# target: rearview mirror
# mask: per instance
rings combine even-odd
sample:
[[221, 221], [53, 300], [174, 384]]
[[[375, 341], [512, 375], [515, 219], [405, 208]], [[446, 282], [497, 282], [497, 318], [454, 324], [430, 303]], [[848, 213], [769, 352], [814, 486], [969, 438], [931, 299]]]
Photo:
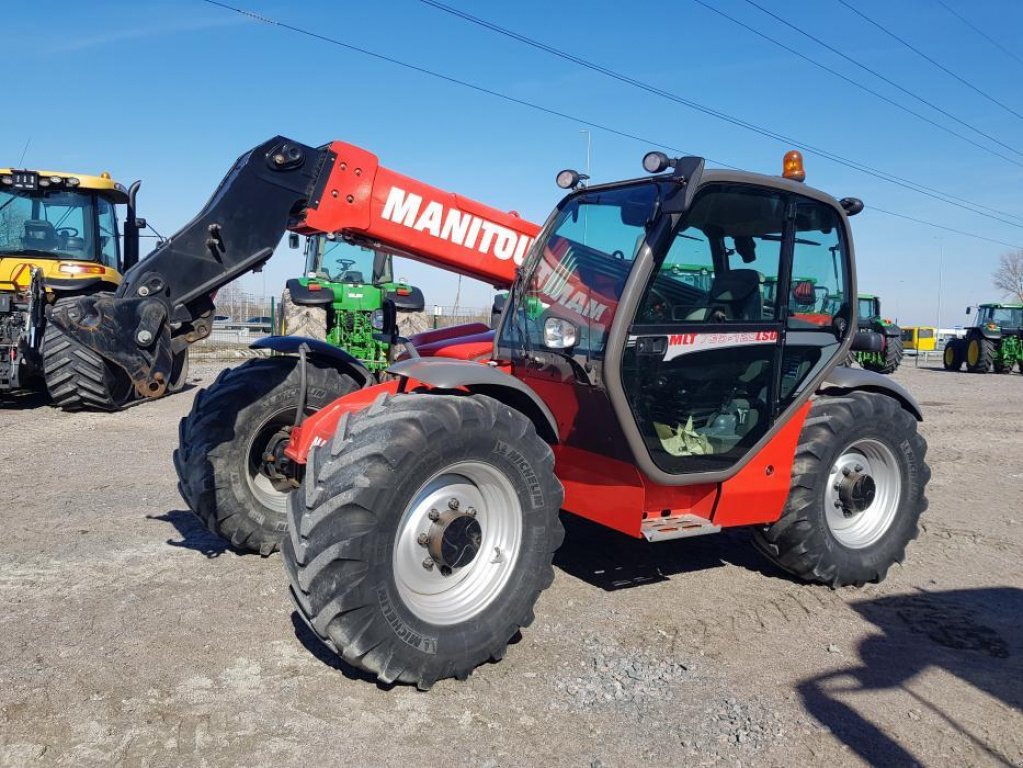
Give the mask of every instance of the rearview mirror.
[[147, 220], [143, 217], [135, 217], [135, 227], [139, 230], [145, 229], [147, 225]]
[[970, 315], [972, 311], [972, 307], [970, 306], [969, 305], [966, 309], [966, 314], [969, 315]]
[[288, 247], [291, 249], [298, 249], [299, 245], [299, 235], [293, 232], [288, 234]]

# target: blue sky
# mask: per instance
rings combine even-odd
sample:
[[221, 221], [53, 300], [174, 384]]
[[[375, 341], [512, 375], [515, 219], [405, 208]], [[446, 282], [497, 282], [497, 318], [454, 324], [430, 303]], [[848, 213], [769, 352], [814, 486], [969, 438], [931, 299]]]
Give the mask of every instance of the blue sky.
[[[237, 155], [278, 132], [314, 145], [338, 138], [364, 146], [395, 170], [541, 221], [558, 199], [555, 172], [586, 164], [586, 126], [512, 104], [249, 19], [196, 0], [138, 2], [43, 0], [6, 7], [6, 110], [0, 129], [7, 164], [17, 164], [27, 141], [25, 164], [84, 172], [108, 169], [123, 182], [143, 178], [141, 209], [164, 235], [176, 230], [200, 208]], [[826, 74], [691, 1], [479, 2], [448, 0], [451, 5], [668, 91], [894, 174], [1017, 216], [1023, 216], [1023, 169], [954, 138]], [[237, 6], [651, 140], [643, 143], [592, 129], [592, 176], [600, 181], [639, 175], [643, 152], [662, 144], [756, 171], [778, 173], [787, 145], [746, 131], [485, 30], [413, 0], [371, 2], [234, 0]], [[941, 324], [962, 323], [965, 304], [997, 297], [989, 281], [1000, 255], [1010, 248], [908, 222], [870, 210], [872, 205], [1022, 246], [1023, 229], [978, 216], [807, 153], [808, 182], [835, 195], [862, 197], [868, 209], [853, 220], [861, 289], [883, 295], [887, 314], [906, 324], [935, 323], [939, 256], [943, 249]], [[1023, 121], [940, 72], [833, 0], [760, 1], [782, 16], [990, 135], [1023, 152]], [[1014, 110], [1023, 114], [1023, 66], [972, 31], [934, 0], [849, 0], [852, 4]], [[713, 5], [901, 102], [905, 97], [740, 0], [712, 0]], [[1013, 50], [1023, 23], [1023, 4], [1014, 0], [944, 0], [977, 26]], [[298, 253], [281, 248], [263, 274], [244, 278], [245, 289], [274, 293], [302, 268]], [[451, 304], [456, 289], [453, 276], [408, 263], [397, 270], [424, 288], [428, 303]], [[462, 304], [480, 306], [489, 302], [489, 287], [466, 281]], [[906, 101], [906, 105], [968, 134], [929, 108]], [[1023, 163], [1023, 157], [972, 134], [974, 138]]]

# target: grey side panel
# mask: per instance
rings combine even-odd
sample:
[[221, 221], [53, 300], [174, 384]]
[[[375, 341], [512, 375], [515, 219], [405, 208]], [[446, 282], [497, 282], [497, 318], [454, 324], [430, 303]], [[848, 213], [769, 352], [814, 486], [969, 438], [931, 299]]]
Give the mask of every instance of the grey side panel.
[[387, 369], [388, 373], [398, 376], [411, 378], [437, 388], [448, 389], [463, 387], [485, 394], [501, 389], [509, 390], [527, 398], [545, 420], [550, 429], [550, 435], [556, 442], [558, 434], [557, 422], [545, 402], [525, 383], [498, 368], [476, 362], [425, 357], [405, 360], [394, 363]]
[[828, 394], [846, 392], [854, 390], [861, 390], [882, 392], [896, 398], [919, 421], [923, 420], [922, 410], [913, 396], [902, 386], [894, 381], [888, 376], [871, 371], [840, 366], [829, 373], [818, 389], [819, 393]]
[[297, 336], [270, 336], [258, 340], [248, 345], [254, 349], [267, 349], [281, 353], [292, 353], [297, 354], [302, 344], [306, 344], [311, 355], [326, 358], [340, 367], [359, 381], [363, 386], [373, 381], [372, 375], [362, 364], [359, 360], [344, 350], [320, 340]]

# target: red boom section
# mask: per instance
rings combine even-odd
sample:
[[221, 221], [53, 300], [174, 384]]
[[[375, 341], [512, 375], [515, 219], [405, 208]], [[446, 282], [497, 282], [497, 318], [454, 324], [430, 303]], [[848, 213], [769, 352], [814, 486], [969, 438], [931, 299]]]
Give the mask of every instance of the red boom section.
[[453, 193], [446, 192], [380, 166], [377, 156], [361, 148], [336, 140], [327, 147], [335, 158], [319, 201], [311, 201], [303, 222], [293, 229], [306, 234], [340, 233], [391, 252], [501, 287], [511, 286], [516, 268], [520, 264], [541, 227], [511, 212], [504, 212]]

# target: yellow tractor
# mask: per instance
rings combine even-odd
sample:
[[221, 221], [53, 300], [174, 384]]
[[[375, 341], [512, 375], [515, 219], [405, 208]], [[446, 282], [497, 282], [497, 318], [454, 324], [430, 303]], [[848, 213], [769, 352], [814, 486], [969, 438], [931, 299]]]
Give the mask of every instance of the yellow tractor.
[[[134, 384], [124, 373], [47, 321], [54, 306], [78, 297], [113, 291], [122, 281], [122, 274], [139, 260], [139, 230], [146, 222], [134, 214], [139, 181], [126, 188], [105, 172], [100, 175], [0, 168], [0, 398], [45, 386], [55, 405], [68, 410], [89, 409], [116, 410], [136, 397]], [[186, 355], [175, 361], [174, 389], [184, 384]], [[118, 209], [123, 207], [123, 233], [119, 227]]]

